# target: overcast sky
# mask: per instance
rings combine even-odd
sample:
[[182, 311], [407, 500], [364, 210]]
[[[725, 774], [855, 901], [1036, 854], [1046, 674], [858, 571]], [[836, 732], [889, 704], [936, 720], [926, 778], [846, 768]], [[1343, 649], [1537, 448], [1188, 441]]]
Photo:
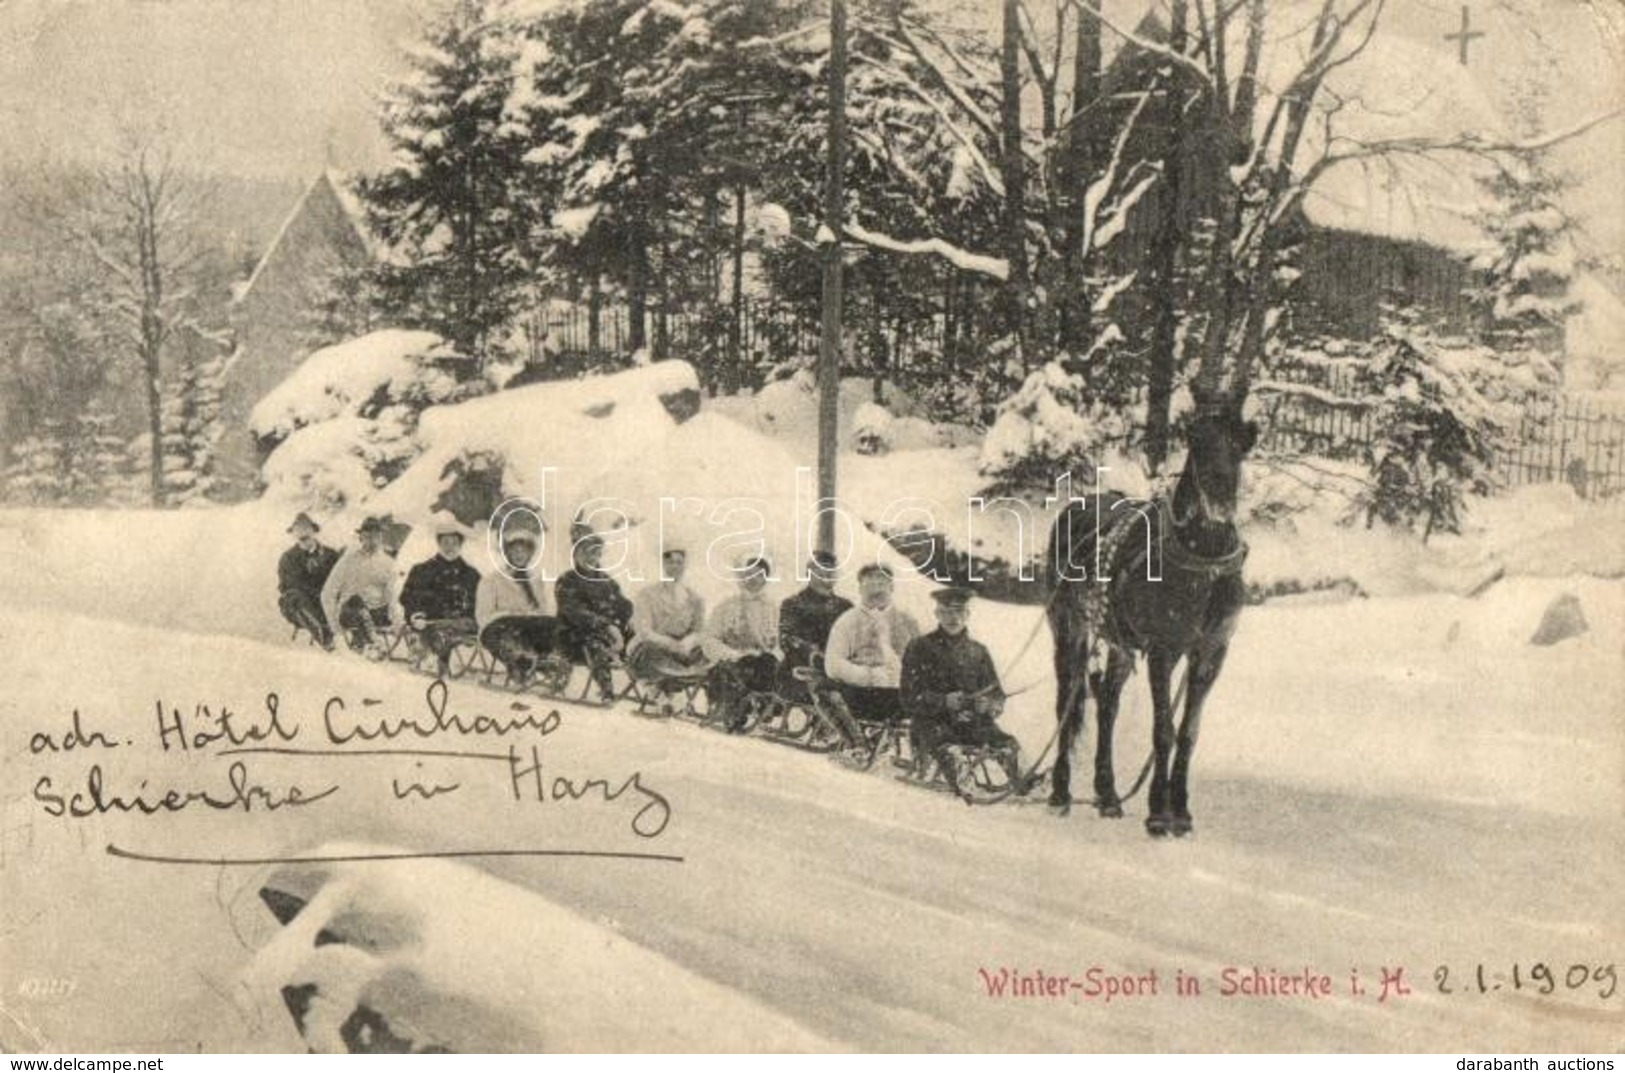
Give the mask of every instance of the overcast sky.
[[[411, 39], [430, 0], [0, 0], [0, 153], [14, 161], [46, 155], [80, 159], [104, 149], [123, 115], [162, 111], [192, 155], [225, 172], [282, 178], [309, 178], [328, 158], [345, 170], [366, 170], [385, 159], [373, 116], [375, 95], [399, 69], [401, 48]], [[1547, 75], [1557, 80], [1549, 122], [1563, 124], [1625, 101], [1625, 5], [1609, 0], [1474, 0], [1473, 23], [1487, 35], [1475, 41], [1467, 76], [1482, 81], [1487, 96], [1498, 97], [1510, 79], [1539, 69], [1542, 56], [1556, 58]], [[1625, 250], [1625, 125], [1615, 121], [1566, 149], [1562, 159], [1583, 177], [1573, 208], [1588, 218], [1594, 242]], [[1425, 62], [1457, 65], [1456, 46], [1442, 37], [1458, 28], [1462, 5], [1441, 0], [1390, 0], [1383, 31], [1419, 48]], [[998, 0], [946, 0], [986, 19], [990, 30], [996, 27]], [[1537, 8], [1543, 43], [1533, 42], [1529, 21], [1507, 14], [1514, 7]], [[1145, 0], [1109, 0], [1126, 5]]]

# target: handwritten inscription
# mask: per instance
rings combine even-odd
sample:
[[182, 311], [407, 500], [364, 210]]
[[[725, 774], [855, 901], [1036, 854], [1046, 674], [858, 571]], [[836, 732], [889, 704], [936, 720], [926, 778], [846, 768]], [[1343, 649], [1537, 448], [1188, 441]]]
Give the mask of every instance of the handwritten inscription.
[[[629, 832], [641, 839], [657, 838], [667, 830], [673, 813], [671, 802], [639, 771], [610, 775], [570, 770], [545, 744], [565, 725], [559, 710], [538, 711], [519, 701], [500, 714], [454, 708], [444, 681], [428, 685], [419, 703], [393, 709], [378, 699], [330, 696], [318, 707], [293, 712], [278, 693], [268, 693], [256, 708], [204, 702], [184, 705], [155, 701], [150, 736], [126, 738], [112, 733], [75, 707], [63, 726], [39, 729], [30, 736], [30, 753], [51, 766], [34, 780], [32, 798], [47, 816], [73, 821], [114, 813], [140, 817], [194, 810], [265, 813], [306, 808], [343, 798], [350, 765], [381, 758], [411, 765], [385, 774], [390, 801], [407, 806], [429, 806], [480, 785], [515, 804], [579, 804], [623, 810]], [[268, 777], [260, 770], [273, 756], [284, 766], [294, 758], [311, 758], [314, 774]], [[150, 760], [155, 746], [158, 755], [192, 760], [177, 777], [171, 763], [164, 778], [140, 766], [143, 754]], [[494, 739], [507, 743], [502, 750], [479, 751], [478, 742]]]

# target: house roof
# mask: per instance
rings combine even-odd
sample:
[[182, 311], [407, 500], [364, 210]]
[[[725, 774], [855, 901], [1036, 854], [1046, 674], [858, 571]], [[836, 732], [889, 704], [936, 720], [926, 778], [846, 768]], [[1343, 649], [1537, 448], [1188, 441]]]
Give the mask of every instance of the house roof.
[[[1339, 65], [1327, 78], [1300, 152], [1300, 160], [1313, 160], [1331, 144], [1340, 153], [1378, 140], [1425, 139], [1447, 140], [1470, 134], [1492, 138], [1505, 136], [1505, 121], [1483, 82], [1436, 47], [1393, 32], [1377, 32], [1366, 45], [1358, 62]], [[1471, 219], [1481, 197], [1477, 182], [1487, 165], [1462, 153], [1446, 157], [1413, 155], [1337, 165], [1321, 176], [1305, 200], [1305, 213], [1316, 225], [1419, 242], [1465, 252], [1482, 247], [1485, 237]], [[1266, 39], [1260, 66], [1261, 105], [1257, 121], [1262, 134], [1273, 104], [1289, 88], [1309, 53], [1314, 12], [1320, 0], [1280, 0], [1271, 6], [1271, 36]], [[1123, 91], [1135, 76], [1131, 64], [1146, 55], [1131, 41], [1116, 51], [1106, 74], [1107, 92]], [[1143, 4], [1132, 36], [1161, 45], [1168, 39], [1161, 4]], [[1229, 54], [1238, 58], [1244, 50], [1244, 20], [1236, 19]], [[1108, 30], [1105, 37], [1123, 42], [1121, 35]]]
[[329, 195], [340, 208], [342, 217], [354, 231], [355, 237], [369, 252], [376, 256], [376, 243], [364, 225], [360, 205], [345, 187], [343, 177], [331, 169], [325, 169], [312, 180], [288, 214], [248, 278], [234, 290], [233, 303], [237, 304], [247, 300], [269, 264], [273, 263], [294, 223], [307, 211], [313, 197]]

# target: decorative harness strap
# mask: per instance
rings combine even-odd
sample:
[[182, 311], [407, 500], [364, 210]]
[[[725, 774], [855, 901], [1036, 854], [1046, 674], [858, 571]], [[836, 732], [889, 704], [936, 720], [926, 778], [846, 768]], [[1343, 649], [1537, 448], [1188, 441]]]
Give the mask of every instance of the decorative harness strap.
[[1171, 498], [1159, 498], [1156, 503], [1163, 522], [1161, 546], [1163, 561], [1180, 573], [1205, 577], [1212, 580], [1241, 573], [1249, 551], [1248, 544], [1237, 535], [1236, 547], [1224, 555], [1215, 557], [1201, 556], [1186, 548], [1175, 536], [1175, 522], [1172, 512]]
[[[1090, 645], [1088, 660], [1091, 671], [1103, 671], [1103, 643], [1126, 649], [1127, 631], [1113, 624], [1111, 592], [1118, 577], [1146, 566], [1149, 544], [1143, 544], [1125, 560], [1118, 562], [1118, 556], [1130, 536], [1139, 534], [1132, 521], [1143, 515], [1132, 513], [1120, 517], [1101, 534], [1097, 561], [1112, 572], [1110, 581], [1096, 583], [1088, 590], [1084, 605]], [[1177, 538], [1171, 495], [1159, 495], [1152, 504], [1160, 519], [1158, 534], [1164, 582], [1173, 574], [1212, 581], [1241, 574], [1249, 551], [1248, 545], [1238, 536], [1235, 549], [1216, 557], [1202, 556], [1185, 547]]]

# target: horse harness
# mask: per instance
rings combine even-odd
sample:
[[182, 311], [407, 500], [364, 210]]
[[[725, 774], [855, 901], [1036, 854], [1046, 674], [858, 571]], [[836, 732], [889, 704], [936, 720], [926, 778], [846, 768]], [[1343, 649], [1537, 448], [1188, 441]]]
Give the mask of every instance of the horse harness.
[[[1114, 571], [1109, 579], [1086, 589], [1083, 604], [1090, 642], [1089, 663], [1093, 669], [1103, 669], [1101, 641], [1125, 651], [1144, 650], [1144, 638], [1139, 638], [1122, 617], [1122, 607], [1115, 607], [1111, 595], [1118, 578], [1147, 567], [1150, 545], [1149, 540], [1120, 563], [1118, 558], [1126, 543], [1136, 532], [1133, 520], [1143, 515], [1131, 514], [1116, 519], [1102, 535], [1096, 561]], [[1201, 555], [1187, 547], [1178, 539], [1179, 522], [1174, 518], [1171, 495], [1160, 495], [1152, 502], [1159, 519], [1161, 575], [1151, 583], [1212, 583], [1241, 574], [1250, 548], [1237, 534], [1234, 548], [1218, 556]]]

